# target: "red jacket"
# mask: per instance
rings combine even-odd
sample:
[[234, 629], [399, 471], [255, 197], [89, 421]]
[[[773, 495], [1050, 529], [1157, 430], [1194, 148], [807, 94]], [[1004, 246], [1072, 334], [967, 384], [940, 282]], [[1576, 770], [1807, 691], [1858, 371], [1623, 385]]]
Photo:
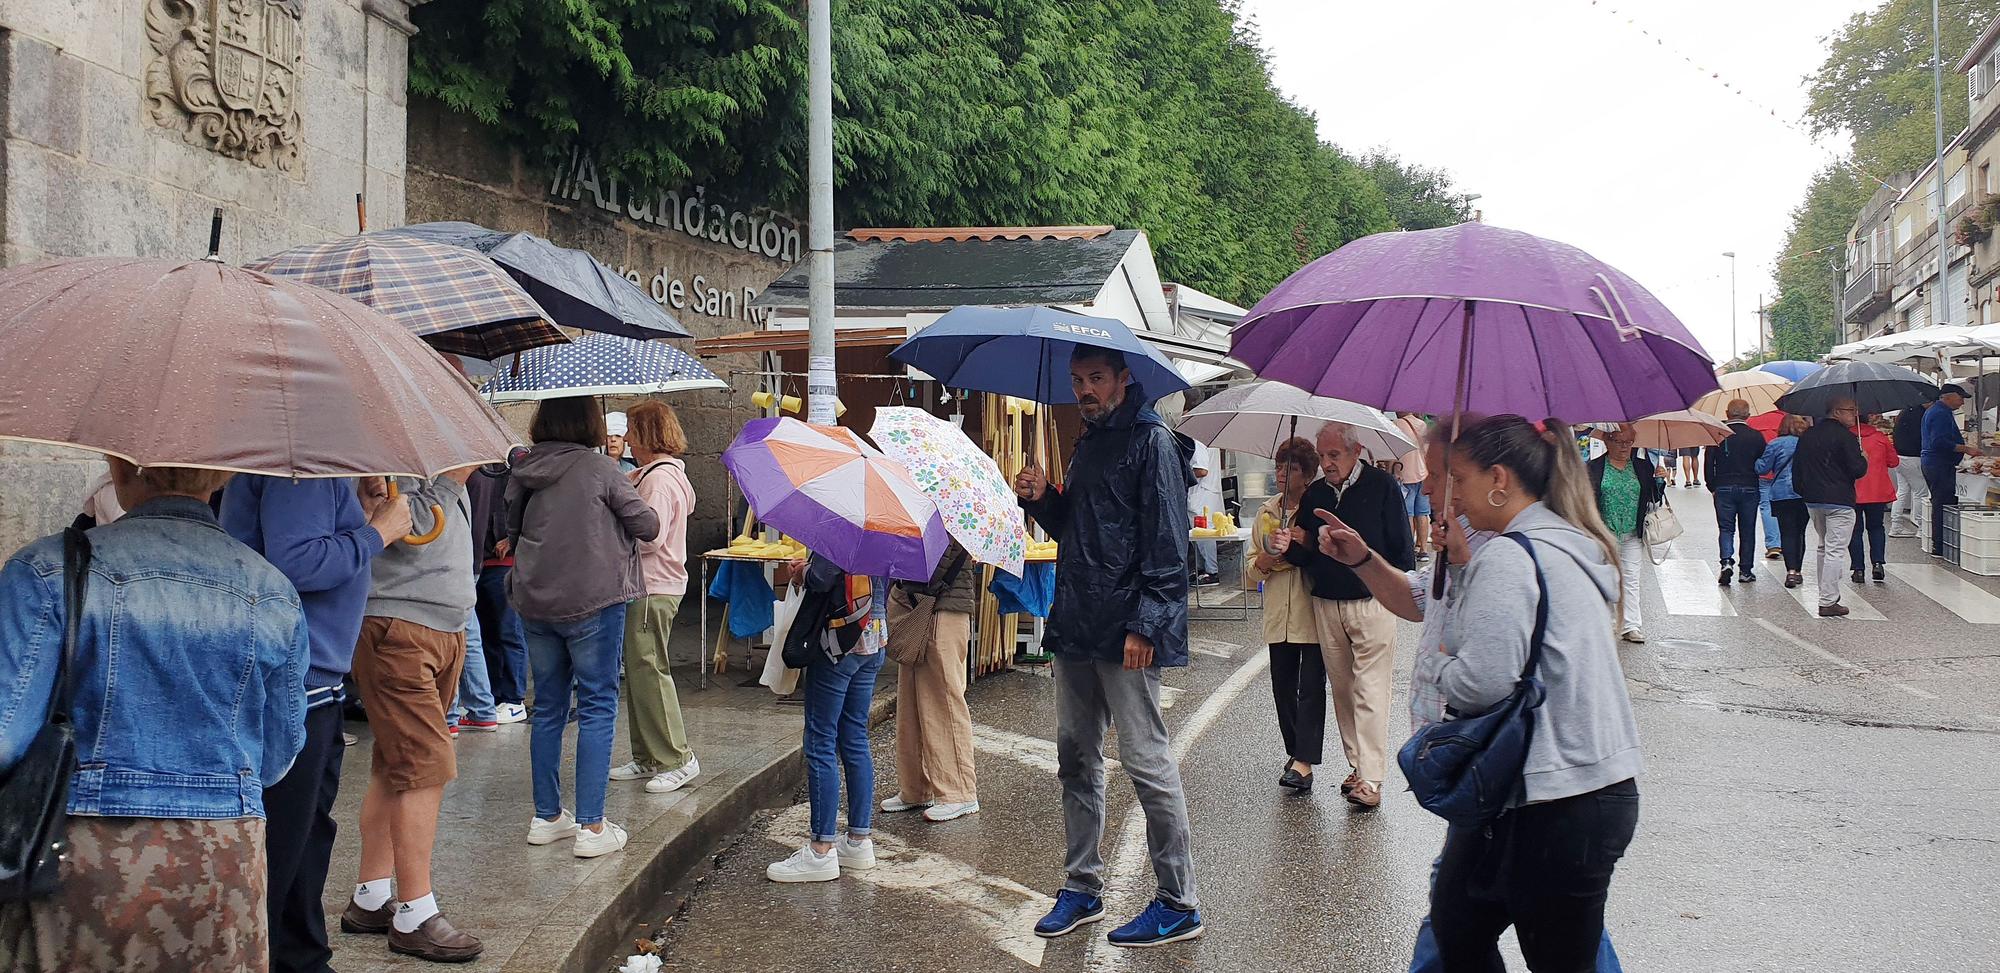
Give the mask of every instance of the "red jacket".
[[1900, 459], [1891, 439], [1873, 425], [1857, 423], [1856, 430], [1868, 467], [1867, 473], [1855, 483], [1856, 504], [1881, 503], [1894, 503], [1898, 490], [1889, 470], [1899, 465]]

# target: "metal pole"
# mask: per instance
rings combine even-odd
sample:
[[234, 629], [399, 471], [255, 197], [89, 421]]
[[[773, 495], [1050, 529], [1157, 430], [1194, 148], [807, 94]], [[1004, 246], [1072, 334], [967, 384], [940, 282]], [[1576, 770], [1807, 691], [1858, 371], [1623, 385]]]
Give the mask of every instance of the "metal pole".
[[1732, 346], [1730, 352], [1732, 362], [1737, 356], [1740, 345], [1738, 337], [1737, 320], [1736, 255], [1732, 252], [1725, 254], [1730, 260], [1731, 264], [1730, 279], [1731, 283], [1730, 294], [1730, 299]]
[[1938, 0], [1931, 0], [1934, 49], [1933, 65], [1936, 155], [1936, 169], [1935, 180], [1937, 207], [1938, 275], [1938, 310], [1945, 317], [1945, 321], [1932, 320], [1933, 325], [1947, 324], [1951, 316], [1949, 298], [1949, 242], [1946, 232], [1945, 164], [1944, 155], [1944, 118], [1942, 108], [1942, 79], [1941, 28]]
[[831, 98], [830, 0], [809, 0], [809, 228], [810, 255], [809, 280], [808, 420], [814, 424], [834, 424], [837, 389], [835, 366], [833, 223], [833, 130]]

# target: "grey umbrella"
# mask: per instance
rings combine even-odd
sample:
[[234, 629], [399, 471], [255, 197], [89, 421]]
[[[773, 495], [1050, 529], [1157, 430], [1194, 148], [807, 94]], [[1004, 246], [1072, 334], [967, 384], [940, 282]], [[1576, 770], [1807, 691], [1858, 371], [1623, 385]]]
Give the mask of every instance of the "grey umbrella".
[[454, 221], [418, 224], [382, 231], [482, 252], [508, 271], [558, 325], [639, 339], [692, 336], [665, 308], [631, 282], [584, 251], [562, 247], [531, 233], [499, 231], [471, 223]]
[[1353, 426], [1359, 443], [1376, 460], [1392, 460], [1415, 447], [1384, 413], [1369, 406], [1333, 398], [1314, 395], [1296, 387], [1278, 382], [1257, 381], [1233, 386], [1213, 396], [1185, 416], [1176, 428], [1183, 434], [1217, 448], [1271, 457], [1285, 440], [1295, 435], [1312, 440], [1320, 428], [1333, 421]]
[[1937, 387], [1922, 374], [1904, 366], [1873, 362], [1847, 361], [1834, 363], [1796, 383], [1789, 392], [1776, 400], [1776, 407], [1786, 412], [1815, 418], [1825, 416], [1834, 401], [1843, 398], [1853, 399], [1863, 415], [1891, 412], [1919, 405], [1936, 396]]

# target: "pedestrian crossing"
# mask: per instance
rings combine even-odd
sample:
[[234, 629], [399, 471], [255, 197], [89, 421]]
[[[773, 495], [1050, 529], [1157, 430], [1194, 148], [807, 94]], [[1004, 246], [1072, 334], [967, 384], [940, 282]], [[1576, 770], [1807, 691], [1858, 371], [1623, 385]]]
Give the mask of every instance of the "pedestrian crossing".
[[[1670, 558], [1661, 564], [1644, 566], [1644, 586], [1656, 587], [1669, 615], [1682, 616], [1733, 617], [1771, 615], [1770, 600], [1759, 596], [1760, 591], [1769, 587], [1783, 592], [1802, 614], [1817, 618], [1818, 603], [1817, 566], [1806, 563], [1803, 583], [1795, 588], [1783, 589], [1783, 569], [1777, 562], [1761, 561], [1755, 584], [1726, 586], [1717, 584], [1718, 567], [1714, 559]], [[1967, 623], [2000, 626], [2000, 597], [1938, 563], [1890, 563], [1885, 570], [1897, 587], [1915, 591], [1939, 607]], [[1842, 573], [1840, 603], [1850, 609], [1849, 621], [1896, 621], [1874, 601], [1891, 597], [1890, 586], [1871, 581], [1855, 585]], [[1903, 616], [1911, 615], [1906, 599], [1900, 611]]]

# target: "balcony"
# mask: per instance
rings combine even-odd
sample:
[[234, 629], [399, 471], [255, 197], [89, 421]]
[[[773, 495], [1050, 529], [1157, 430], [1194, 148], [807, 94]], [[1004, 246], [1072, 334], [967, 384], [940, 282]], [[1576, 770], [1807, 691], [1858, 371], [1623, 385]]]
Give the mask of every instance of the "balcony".
[[1890, 265], [1883, 263], [1861, 265], [1854, 272], [1845, 290], [1842, 303], [1845, 320], [1852, 321], [1865, 318], [1879, 311], [1888, 304], [1894, 280]]

